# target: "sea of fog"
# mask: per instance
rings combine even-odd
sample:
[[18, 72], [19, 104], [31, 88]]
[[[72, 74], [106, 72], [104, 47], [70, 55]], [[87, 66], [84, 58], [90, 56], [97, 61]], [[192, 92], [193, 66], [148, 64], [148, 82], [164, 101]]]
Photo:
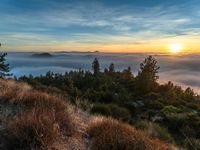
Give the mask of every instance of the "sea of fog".
[[[71, 52], [65, 53], [50, 53], [53, 57], [44, 58], [40, 58], [32, 57], [33, 53], [21, 52], [9, 52], [7, 58], [7, 60], [11, 67], [11, 71], [15, 76], [20, 77], [18, 76], [33, 74], [31, 75], [36, 76], [44, 74], [48, 71], [52, 71], [56, 73], [63, 73], [70, 70], [75, 70], [80, 68], [88, 70], [91, 70], [91, 64], [95, 57], [98, 58], [101, 65], [102, 71], [106, 67], [108, 67], [110, 63], [114, 63], [116, 70], [122, 70], [130, 66], [135, 76], [136, 75], [140, 64], [149, 54], [128, 54], [94, 53], [75, 53]], [[175, 84], [183, 86], [184, 88], [189, 86], [193, 88], [196, 92], [200, 93], [200, 55], [184, 55], [180, 56], [164, 55], [158, 54], [160, 55], [153, 55], [157, 60], [160, 67], [159, 75], [160, 77], [159, 82], [164, 83], [168, 81], [173, 81]]]

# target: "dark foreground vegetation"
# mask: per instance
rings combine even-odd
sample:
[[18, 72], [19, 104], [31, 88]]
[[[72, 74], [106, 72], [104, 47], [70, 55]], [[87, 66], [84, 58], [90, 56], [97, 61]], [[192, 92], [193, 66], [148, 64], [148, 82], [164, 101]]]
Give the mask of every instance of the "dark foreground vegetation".
[[[161, 85], [157, 81], [159, 77], [158, 74], [159, 68], [157, 65], [157, 61], [150, 55], [144, 62], [140, 64], [140, 68], [136, 76], [133, 75], [130, 67], [120, 72], [115, 70], [114, 64], [112, 64], [102, 72], [100, 68], [100, 64], [96, 58], [92, 64], [92, 72], [80, 69], [76, 71], [71, 71], [64, 74], [54, 74], [53, 72], [49, 72], [45, 75], [37, 77], [29, 76], [23, 76], [16, 80], [29, 83], [36, 89], [50, 93], [59, 94], [67, 98], [72, 103], [76, 105], [85, 111], [88, 111], [93, 114], [100, 114], [107, 117], [111, 117], [130, 124], [136, 127], [137, 129], [142, 130], [149, 134], [151, 137], [158, 138], [166, 143], [170, 143], [192, 150], [192, 149], [196, 150], [200, 149], [200, 99], [198, 95], [194, 93], [192, 89], [188, 88], [184, 90], [180, 87], [175, 85], [171, 82]], [[102, 144], [95, 141], [95, 144]]]
[[0, 105], [1, 109], [0, 118], [0, 149], [3, 150], [176, 150], [174, 146], [165, 143], [151, 136], [146, 132], [137, 130], [133, 127], [120, 121], [99, 116], [94, 116], [82, 111], [78, 108], [70, 104], [68, 100], [60, 96], [46, 93], [34, 89], [29, 85], [22, 83], [18, 83], [12, 80], [0, 80]]

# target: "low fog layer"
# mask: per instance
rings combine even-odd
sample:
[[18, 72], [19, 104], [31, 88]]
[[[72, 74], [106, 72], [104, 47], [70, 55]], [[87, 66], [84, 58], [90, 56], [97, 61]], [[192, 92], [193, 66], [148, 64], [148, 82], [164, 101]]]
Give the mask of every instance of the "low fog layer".
[[[91, 64], [94, 58], [97, 57], [101, 65], [102, 71], [106, 67], [108, 67], [110, 63], [114, 63], [116, 70], [122, 70], [130, 66], [135, 76], [136, 75], [140, 64], [148, 55], [146, 54], [115, 54], [93, 53], [51, 53], [52, 57], [44, 57], [46, 58], [39, 57], [37, 58], [32, 56], [33, 53], [8, 53], [7, 60], [11, 67], [11, 71], [14, 75], [18, 77], [23, 75], [27, 75], [31, 74], [35, 76], [39, 75], [44, 74], [48, 71], [52, 71], [56, 73], [63, 73], [70, 70], [75, 70], [81, 68], [87, 70], [91, 70]], [[172, 81], [178, 85], [185, 87], [191, 86], [196, 92], [200, 93], [200, 55], [187, 55], [181, 56], [159, 55], [154, 55], [158, 62], [158, 64], [161, 68], [159, 73], [160, 77], [159, 82], [164, 83], [168, 81]]]

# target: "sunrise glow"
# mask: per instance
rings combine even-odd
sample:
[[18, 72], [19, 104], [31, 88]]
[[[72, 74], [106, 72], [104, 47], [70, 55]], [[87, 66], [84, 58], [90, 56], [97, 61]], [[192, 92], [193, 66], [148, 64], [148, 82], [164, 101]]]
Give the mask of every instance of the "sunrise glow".
[[182, 45], [178, 43], [173, 43], [175, 44], [171, 44], [170, 47], [170, 52], [173, 53], [179, 53], [183, 50], [183, 46]]
[[[41, 1], [29, 0], [31, 1], [20, 0], [19, 4], [14, 0], [1, 0], [0, 15], [1, 16], [0, 29], [1, 34], [0, 39], [2, 49], [6, 51], [79, 51], [83, 52], [92, 51], [122, 53], [130, 52], [129, 53], [181, 53], [187, 48], [187, 53], [200, 53], [200, 35], [197, 26], [199, 23], [199, 11], [198, 7], [200, 3], [195, 0], [184, 2], [182, 0], [178, 1], [170, 1], [164, 2], [160, 0], [154, 0], [150, 1], [140, 0], [125, 2], [127, 1], [113, 0], [109, 1], [103, 0], [99, 0], [83, 2], [81, 0], [69, 1], [71, 2], [65, 1], [48, 0]], [[188, 13], [184, 10], [189, 10], [192, 12]], [[190, 6], [196, 7], [192, 10]], [[177, 9], [181, 4], [181, 9]]]

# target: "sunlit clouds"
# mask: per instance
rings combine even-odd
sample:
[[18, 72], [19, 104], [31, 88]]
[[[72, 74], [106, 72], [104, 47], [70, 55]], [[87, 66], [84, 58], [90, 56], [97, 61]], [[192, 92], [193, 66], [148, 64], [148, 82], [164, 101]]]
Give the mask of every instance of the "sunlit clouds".
[[199, 25], [200, 21], [198, 18], [200, 15], [198, 7], [199, 2], [195, 0], [191, 0], [190, 2], [184, 0], [175, 2], [173, 1], [165, 2], [161, 1], [157, 2], [148, 2], [141, 5], [142, 2], [127, 2], [113, 1], [113, 4], [106, 1], [87, 1], [83, 3], [82, 1], [60, 1], [60, 2], [52, 0], [48, 1], [38, 1], [30, 0], [29, 3], [27, 1], [21, 0], [17, 3], [12, 0], [9, 1], [3, 0], [0, 9], [0, 15], [1, 19], [0, 26], [0, 41], [4, 44], [3, 47], [5, 50], [40, 51], [55, 51], [64, 50], [68, 51], [73, 50], [81, 51], [96, 50], [107, 52], [169, 52], [168, 48], [165, 46], [173, 43], [172, 40], [180, 41], [185, 47], [183, 48], [189, 52], [199, 52], [200, 44], [199, 45], [200, 36]]

